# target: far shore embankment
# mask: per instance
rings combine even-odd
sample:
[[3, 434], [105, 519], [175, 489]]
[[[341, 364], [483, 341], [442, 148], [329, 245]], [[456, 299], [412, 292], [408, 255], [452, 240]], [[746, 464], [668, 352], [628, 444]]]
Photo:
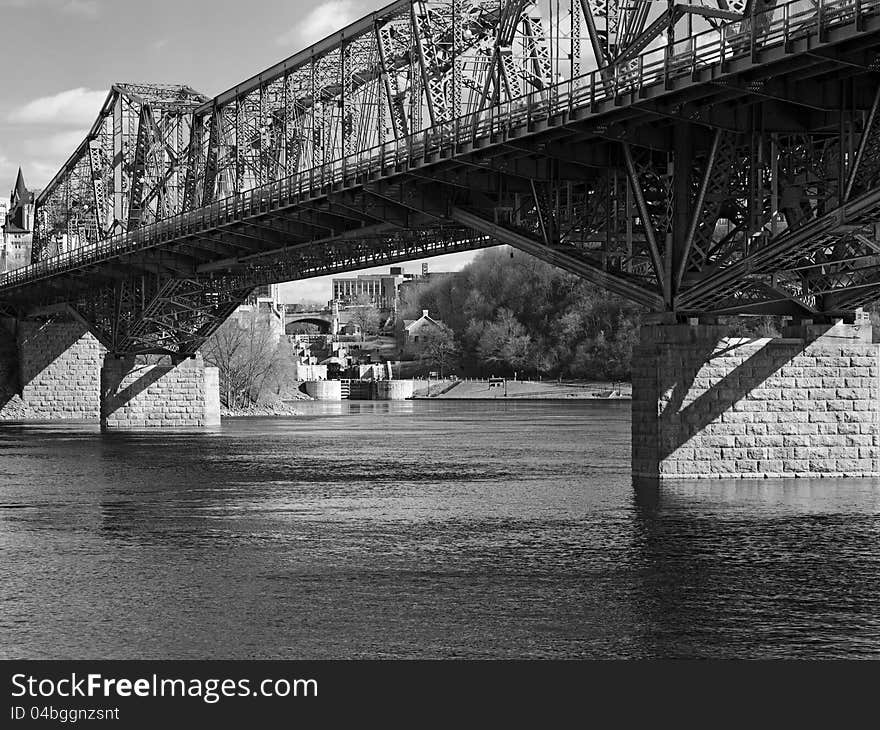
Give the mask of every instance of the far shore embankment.
[[[632, 392], [631, 383], [596, 381], [530, 381], [510, 380], [492, 383], [487, 380], [425, 380], [415, 379], [413, 400], [613, 400], [630, 400]], [[233, 409], [221, 407], [221, 418], [262, 417], [303, 415], [303, 409], [296, 406], [304, 401], [313, 402], [312, 398], [298, 391], [293, 391], [296, 399], [287, 399], [248, 405]]]
[[631, 383], [564, 381], [531, 381], [507, 380], [502, 383], [491, 383], [487, 380], [439, 380], [437, 381], [416, 381], [414, 399], [470, 400], [521, 399], [544, 400], [568, 400], [577, 399], [600, 400], [631, 400], [632, 390]]

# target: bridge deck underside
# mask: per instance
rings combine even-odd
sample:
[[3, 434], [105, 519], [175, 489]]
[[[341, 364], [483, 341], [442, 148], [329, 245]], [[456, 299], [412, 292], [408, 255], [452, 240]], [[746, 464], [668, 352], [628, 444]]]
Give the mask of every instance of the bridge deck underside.
[[0, 302], [17, 311], [71, 311], [84, 318], [109, 347], [117, 351], [187, 352], [195, 348], [257, 284], [286, 281], [507, 243], [653, 309], [678, 313], [772, 313], [812, 316], [849, 310], [880, 297], [880, 247], [874, 225], [880, 218], [880, 6], [850, 4], [821, 22], [783, 32], [774, 42], [733, 45], [728, 57], [670, 59], [659, 73], [647, 74], [640, 64], [568, 82], [359, 153], [21, 270], [0, 285]]

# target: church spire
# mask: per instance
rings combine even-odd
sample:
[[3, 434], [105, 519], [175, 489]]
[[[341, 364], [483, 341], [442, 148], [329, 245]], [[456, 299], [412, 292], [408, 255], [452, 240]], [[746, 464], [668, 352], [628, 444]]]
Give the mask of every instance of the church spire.
[[11, 199], [11, 204], [13, 205], [27, 203], [29, 198], [29, 192], [26, 186], [23, 174], [22, 169], [19, 167], [15, 185], [12, 192]]

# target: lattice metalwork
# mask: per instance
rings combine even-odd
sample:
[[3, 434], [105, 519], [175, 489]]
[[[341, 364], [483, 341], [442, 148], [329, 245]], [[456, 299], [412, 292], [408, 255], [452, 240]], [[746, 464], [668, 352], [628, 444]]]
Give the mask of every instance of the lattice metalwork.
[[34, 237], [33, 260], [37, 261], [66, 252], [95, 245], [103, 239], [182, 212], [185, 208], [185, 189], [187, 178], [197, 172], [190, 167], [189, 149], [194, 109], [207, 99], [188, 87], [147, 84], [118, 84], [113, 86], [97, 119], [83, 142], [40, 195], [38, 201], [39, 213]]
[[[880, 230], [880, 83], [876, 80], [880, 35], [864, 18], [880, 15], [878, 0], [825, 0], [821, 12], [809, 1], [781, 4], [721, 0], [687, 5], [643, 0], [400, 0], [208, 101], [185, 87], [115, 86], [89, 136], [37, 202], [37, 259], [60, 253], [71, 260], [69, 284], [81, 293], [83, 281], [100, 280], [76, 305], [117, 351], [188, 351], [250, 285], [503, 242], [516, 246], [655, 310], [686, 316], [709, 312], [830, 313], [880, 296]], [[48, 285], [39, 293], [16, 292], [22, 301], [56, 301], [66, 295]], [[114, 255], [108, 239], [126, 249]]]
[[202, 344], [247, 297], [253, 287], [249, 286], [242, 289], [229, 289], [211, 281], [187, 279], [170, 279], [154, 275], [123, 278], [115, 284], [94, 289], [83, 293], [71, 302], [74, 311], [89, 323], [94, 334], [111, 352], [135, 354], [168, 354], [178, 356], [187, 356], [195, 353]]

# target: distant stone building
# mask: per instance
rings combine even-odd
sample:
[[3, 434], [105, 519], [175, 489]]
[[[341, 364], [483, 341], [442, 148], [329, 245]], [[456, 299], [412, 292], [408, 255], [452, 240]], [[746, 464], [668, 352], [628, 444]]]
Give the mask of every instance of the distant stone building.
[[7, 206], [4, 200], [0, 205], [0, 255], [0, 271], [9, 271], [30, 264], [33, 238], [34, 210], [37, 191], [28, 191], [20, 168]]
[[398, 289], [403, 282], [414, 278], [413, 274], [404, 273], [402, 267], [391, 267], [388, 274], [364, 274], [349, 278], [333, 278], [332, 283], [332, 299], [339, 302], [343, 305], [349, 305], [357, 302], [360, 297], [367, 297], [372, 304], [380, 309], [395, 310], [397, 305]]
[[421, 317], [412, 320], [404, 319], [401, 336], [400, 347], [404, 350], [410, 352], [418, 351], [428, 337], [444, 330], [446, 325], [441, 321], [433, 318], [429, 315], [429, 310], [423, 310]]

